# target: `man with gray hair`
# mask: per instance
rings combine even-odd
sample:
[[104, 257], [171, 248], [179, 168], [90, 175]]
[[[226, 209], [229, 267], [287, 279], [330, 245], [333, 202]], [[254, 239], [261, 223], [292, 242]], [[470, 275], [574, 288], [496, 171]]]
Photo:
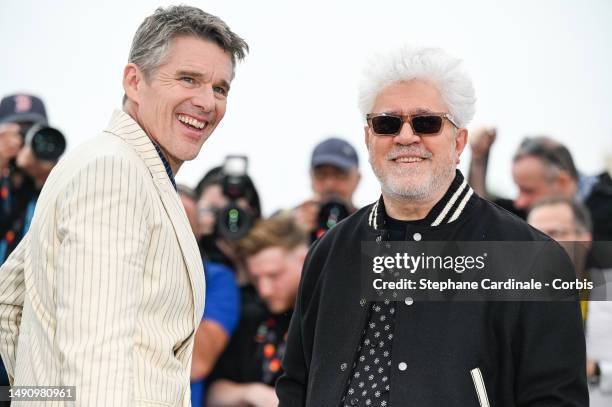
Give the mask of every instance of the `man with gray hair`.
[[526, 218], [527, 213], [535, 202], [543, 198], [560, 195], [583, 202], [587, 201], [592, 192], [597, 181], [597, 177], [583, 174], [578, 171], [568, 148], [558, 141], [548, 136], [525, 137], [521, 142], [512, 159], [512, 177], [519, 192], [513, 200], [501, 197], [497, 197], [489, 193], [486, 186], [486, 176], [490, 151], [497, 137], [497, 130], [493, 127], [482, 127], [472, 131], [470, 143], [471, 151], [468, 180], [474, 188], [477, 193], [522, 218]]
[[[587, 352], [586, 374], [589, 385], [590, 407], [609, 407], [612, 403], [612, 348], [610, 344], [612, 340], [612, 304], [609, 300], [611, 293], [612, 268], [587, 268], [587, 254], [592, 242], [592, 222], [587, 207], [573, 199], [561, 196], [552, 196], [537, 200], [532, 206], [528, 216], [527, 221], [533, 226], [561, 243], [576, 266], [577, 274], [582, 278], [586, 277], [595, 283], [597, 287], [589, 293], [588, 299], [581, 301], [585, 329]], [[607, 241], [604, 247], [609, 248]]]
[[[183, 162], [194, 158], [225, 114], [227, 99], [237, 60], [243, 59], [248, 49], [246, 42], [230, 30], [222, 20], [199, 9], [186, 6], [161, 7], [144, 20], [136, 32], [123, 77], [124, 98], [123, 111], [115, 111], [107, 130], [71, 152], [54, 168], [43, 189], [28, 233], [0, 270], [0, 350], [13, 386], [55, 386], [55, 400], [75, 400], [75, 405], [124, 406], [188, 406], [191, 358], [195, 332], [203, 314], [204, 294], [203, 269], [198, 247], [176, 190], [174, 176]], [[41, 405], [50, 400], [45, 395], [32, 405]]]
[[496, 301], [425, 301], [409, 291], [395, 291], [396, 297], [385, 299], [363, 287], [371, 259], [365, 247], [387, 250], [393, 242], [506, 241], [538, 241], [552, 243], [552, 254], [569, 264], [563, 249], [516, 217], [476, 195], [456, 168], [468, 137], [466, 126], [474, 114], [475, 97], [472, 83], [458, 61], [438, 48], [404, 49], [373, 59], [363, 78], [359, 102], [365, 122], [364, 133], [371, 166], [381, 185], [381, 197], [333, 228], [312, 246], [306, 259], [283, 361], [284, 374], [276, 384], [281, 407], [350, 406], [386, 407], [409, 406], [588, 406], [585, 372], [585, 348], [578, 302]]

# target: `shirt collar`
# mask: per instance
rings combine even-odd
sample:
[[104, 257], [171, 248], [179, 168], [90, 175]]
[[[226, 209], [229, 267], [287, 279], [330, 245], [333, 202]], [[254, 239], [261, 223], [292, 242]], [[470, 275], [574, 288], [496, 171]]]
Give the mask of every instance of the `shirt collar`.
[[[468, 202], [474, 193], [472, 189], [467, 183], [460, 171], [456, 169], [456, 175], [444, 196], [437, 202], [425, 218], [419, 220], [407, 222], [415, 225], [436, 227], [442, 224], [454, 222], [463, 212]], [[389, 219], [386, 212], [382, 195], [371, 209], [368, 218], [368, 223], [374, 230], [387, 229], [393, 225], [386, 225], [394, 221]]]
[[152, 142], [163, 164], [167, 174], [175, 190], [177, 191], [177, 187], [172, 170], [169, 163], [166, 158], [161, 149], [157, 143], [151, 139]]

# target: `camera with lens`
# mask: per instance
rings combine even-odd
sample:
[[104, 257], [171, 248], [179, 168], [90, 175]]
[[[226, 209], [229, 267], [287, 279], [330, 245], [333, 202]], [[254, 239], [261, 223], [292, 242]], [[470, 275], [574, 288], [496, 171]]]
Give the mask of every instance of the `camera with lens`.
[[20, 129], [20, 133], [23, 138], [25, 146], [29, 146], [32, 150], [33, 154], [37, 159], [45, 161], [57, 161], [66, 149], [66, 139], [60, 131], [54, 128], [38, 123]]
[[333, 227], [342, 220], [351, 214], [349, 207], [344, 200], [338, 197], [333, 197], [320, 204], [317, 220], [317, 224], [311, 239], [315, 240], [322, 236], [327, 231]]
[[254, 218], [252, 214], [238, 205], [238, 200], [247, 197], [249, 182], [247, 172], [248, 158], [245, 156], [232, 155], [226, 157], [221, 174], [221, 185], [224, 196], [228, 198], [229, 202], [226, 206], [215, 211], [216, 219], [214, 234], [231, 241], [239, 240], [247, 234], [253, 224]]

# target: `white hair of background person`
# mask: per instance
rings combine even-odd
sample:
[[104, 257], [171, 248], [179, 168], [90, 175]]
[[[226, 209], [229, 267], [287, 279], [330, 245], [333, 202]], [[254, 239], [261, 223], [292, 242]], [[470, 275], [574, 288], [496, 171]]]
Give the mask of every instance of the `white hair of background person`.
[[392, 84], [417, 79], [430, 82], [437, 88], [448, 107], [450, 112], [461, 127], [465, 127], [474, 116], [476, 99], [472, 80], [463, 68], [461, 60], [451, 56], [441, 49], [428, 47], [416, 48], [405, 46], [381, 55], [376, 55], [369, 60], [364, 70], [360, 84], [358, 101], [363, 120], [373, 107], [377, 96], [383, 89]]

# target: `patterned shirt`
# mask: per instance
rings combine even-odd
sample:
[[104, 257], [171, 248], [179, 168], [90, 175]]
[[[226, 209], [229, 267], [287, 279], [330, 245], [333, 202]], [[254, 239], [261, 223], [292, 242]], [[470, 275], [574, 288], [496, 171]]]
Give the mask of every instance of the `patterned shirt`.
[[177, 190], [177, 186], [174, 177], [172, 170], [169, 163], [166, 158], [158, 144], [151, 140], [156, 149], [157, 153], [158, 153], [170, 180], [175, 190]]

